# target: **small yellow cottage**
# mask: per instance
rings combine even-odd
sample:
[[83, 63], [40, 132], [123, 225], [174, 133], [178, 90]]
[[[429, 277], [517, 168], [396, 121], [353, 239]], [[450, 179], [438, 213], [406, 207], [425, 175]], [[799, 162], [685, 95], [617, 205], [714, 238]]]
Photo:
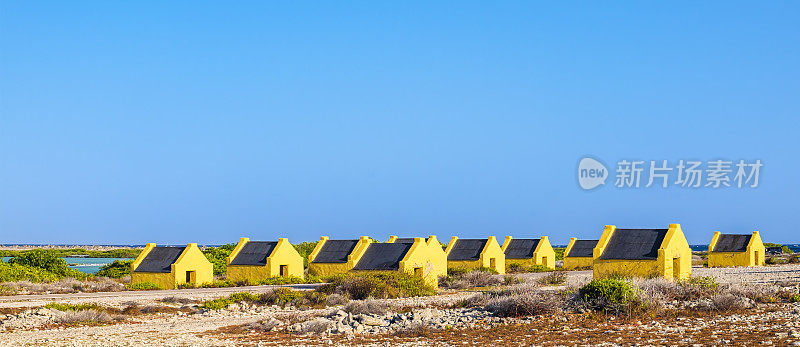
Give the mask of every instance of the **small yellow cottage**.
[[715, 232], [708, 250], [708, 267], [753, 266], [762, 266], [765, 262], [765, 249], [758, 231], [755, 231], [751, 234], [722, 234], [719, 232]]
[[[429, 253], [436, 272], [436, 277], [447, 276], [447, 254], [435, 235], [430, 235], [426, 241], [426, 243], [429, 248]], [[407, 243], [412, 243], [416, 240], [413, 238], [399, 238], [396, 236], [390, 236], [388, 243], [398, 243], [402, 242]]]
[[599, 240], [579, 240], [575, 238], [571, 238], [570, 242], [564, 252], [564, 260], [563, 269], [565, 270], [588, 269], [592, 267], [593, 261], [593, 250], [596, 246]]
[[194, 285], [199, 285], [213, 282], [213, 266], [207, 259], [199, 248], [196, 243], [191, 243], [184, 247], [174, 247], [158, 246], [154, 243], [148, 243], [145, 248], [134, 261], [131, 265], [131, 284], [135, 284], [148, 282], [153, 283], [164, 289], [175, 289], [180, 284], [188, 283]]
[[247, 238], [241, 238], [239, 242], [227, 259], [227, 278], [233, 282], [246, 281], [253, 283], [272, 277], [295, 277], [304, 278], [303, 258], [289, 242], [287, 238], [280, 238], [276, 241], [251, 241]]
[[660, 277], [670, 279], [687, 279], [691, 277], [691, 263], [692, 253], [679, 224], [670, 224], [668, 229], [618, 229], [612, 225], [607, 225], [601, 237], [593, 251], [593, 266], [594, 278], [606, 277], [615, 275], [645, 277]]
[[308, 271], [309, 275], [322, 276], [345, 273], [352, 269], [364, 253], [367, 247], [371, 242], [370, 237], [364, 236], [356, 240], [329, 240], [328, 236], [323, 236], [308, 257]]
[[510, 236], [506, 236], [505, 240], [501, 248], [505, 255], [505, 263], [506, 269], [513, 264], [519, 265], [527, 268], [536, 265], [541, 265], [553, 269], [555, 268], [555, 253], [551, 245], [547, 236], [544, 236], [539, 239], [514, 239]]
[[453, 236], [445, 251], [447, 255], [448, 267], [455, 268], [491, 268], [501, 274], [505, 274], [505, 256], [495, 237], [491, 236], [487, 239], [463, 239]]
[[438, 278], [436, 269], [432, 259], [428, 245], [423, 238], [415, 238], [413, 242], [377, 243], [369, 244], [357, 263], [350, 272], [394, 271], [398, 271], [410, 274], [414, 274], [423, 278], [425, 282], [435, 287], [438, 285]]

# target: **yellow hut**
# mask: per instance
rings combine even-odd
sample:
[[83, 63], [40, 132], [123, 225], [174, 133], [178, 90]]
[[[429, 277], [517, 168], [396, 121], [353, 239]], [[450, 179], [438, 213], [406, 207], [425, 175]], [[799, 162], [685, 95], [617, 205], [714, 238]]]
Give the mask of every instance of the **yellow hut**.
[[596, 246], [599, 240], [579, 240], [576, 238], [571, 238], [570, 242], [564, 252], [563, 269], [567, 270], [588, 269], [592, 267], [593, 261], [593, 250]]
[[[436, 272], [436, 277], [447, 276], [447, 255], [442, 245], [434, 235], [431, 235], [427, 238], [426, 243], [429, 249], [429, 253]], [[390, 236], [388, 243], [397, 243], [401, 242], [408, 243], [412, 243], [416, 240], [413, 238], [399, 238], [396, 236]]]
[[758, 231], [755, 231], [751, 234], [722, 234], [719, 232], [715, 232], [708, 250], [708, 267], [714, 267], [751, 266], [762, 266], [765, 262], [765, 249]]
[[308, 257], [308, 274], [318, 276], [326, 276], [336, 274], [345, 273], [352, 269], [364, 253], [367, 247], [371, 242], [369, 237], [363, 235], [360, 239], [352, 240], [329, 240], [328, 236], [323, 236]]
[[289, 242], [287, 238], [280, 238], [276, 241], [251, 241], [247, 238], [241, 238], [239, 242], [227, 259], [227, 278], [233, 282], [246, 281], [253, 283], [272, 277], [295, 277], [304, 278], [303, 258]]
[[191, 243], [184, 247], [176, 247], [158, 246], [154, 243], [148, 243], [145, 248], [134, 261], [131, 265], [131, 284], [147, 283], [153, 283], [164, 289], [175, 289], [181, 284], [188, 283], [194, 285], [199, 285], [213, 282], [213, 265], [207, 259], [199, 248], [196, 243]]
[[453, 236], [445, 251], [447, 255], [448, 267], [457, 268], [491, 268], [501, 274], [505, 274], [505, 256], [495, 237], [491, 236], [487, 239], [463, 239]]
[[397, 271], [416, 275], [422, 277], [426, 282], [434, 287], [438, 285], [438, 273], [434, 264], [429, 247], [423, 238], [415, 238], [413, 242], [405, 242], [402, 238], [400, 242], [384, 243], [375, 243], [369, 244], [357, 263], [350, 272], [356, 273], [363, 272], [386, 271]]
[[513, 264], [519, 265], [528, 268], [534, 265], [541, 265], [553, 269], [555, 268], [555, 253], [551, 245], [547, 236], [544, 236], [539, 239], [514, 239], [510, 236], [506, 236], [505, 240], [501, 248], [505, 256], [505, 263], [506, 269]]
[[670, 224], [668, 229], [618, 229], [612, 225], [607, 225], [601, 237], [593, 251], [593, 273], [595, 278], [607, 277], [615, 275], [645, 277], [660, 277], [670, 279], [687, 279], [691, 277], [691, 263], [692, 253], [679, 224]]

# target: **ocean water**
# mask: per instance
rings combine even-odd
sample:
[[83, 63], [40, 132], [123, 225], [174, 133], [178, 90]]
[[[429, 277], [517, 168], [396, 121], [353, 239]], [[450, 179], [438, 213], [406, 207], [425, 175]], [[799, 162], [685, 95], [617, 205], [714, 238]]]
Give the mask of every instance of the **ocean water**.
[[[93, 274], [98, 272], [101, 267], [110, 263], [116, 260], [131, 260], [128, 258], [97, 258], [75, 257], [66, 257], [62, 259], [64, 259], [67, 263], [70, 268], [89, 274]], [[6, 262], [11, 257], [2, 257], [3, 261]]]

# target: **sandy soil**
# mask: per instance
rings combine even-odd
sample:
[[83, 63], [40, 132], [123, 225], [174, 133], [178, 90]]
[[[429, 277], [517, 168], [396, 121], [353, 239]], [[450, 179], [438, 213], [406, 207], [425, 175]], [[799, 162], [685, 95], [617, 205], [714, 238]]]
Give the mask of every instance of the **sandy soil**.
[[[271, 344], [404, 344], [408, 345], [515, 344], [593, 344], [602, 341], [625, 345], [644, 342], [657, 337], [662, 344], [750, 344], [762, 339], [778, 344], [800, 342], [800, 337], [792, 337], [800, 327], [800, 304], [783, 304], [778, 309], [739, 313], [734, 321], [726, 316], [706, 317], [690, 317], [695, 323], [686, 327], [686, 321], [673, 317], [655, 317], [652, 322], [613, 322], [607, 317], [595, 317], [573, 314], [549, 317], [549, 321], [537, 318], [525, 323], [498, 327], [490, 331], [444, 331], [424, 332], [417, 336], [326, 336], [288, 335], [284, 333], [258, 333], [237, 331], [232, 328], [278, 315], [299, 317], [326, 314], [332, 309], [306, 310], [285, 310], [274, 307], [257, 310], [229, 311], [215, 311], [198, 314], [154, 314], [131, 318], [116, 324], [103, 326], [63, 327], [43, 327], [27, 330], [0, 332], [0, 345], [130, 346], [147, 344], [157, 346]], [[162, 291], [44, 295], [0, 297], [0, 308], [38, 307], [50, 302], [77, 303], [95, 303], [105, 306], [116, 306], [131, 302], [145, 304], [157, 302], [161, 298], [173, 296], [198, 300], [205, 300], [241, 291], [260, 292], [268, 290], [274, 286], [196, 289]], [[800, 283], [800, 265], [788, 265], [750, 268], [693, 269], [693, 276], [716, 276], [720, 282], [735, 283], [766, 283], [785, 282]], [[458, 293], [424, 298], [397, 299], [393, 302], [412, 306], [445, 305], [462, 299], [472, 293]], [[569, 272], [568, 281], [574, 285], [590, 281], [591, 271]], [[735, 333], [729, 336], [710, 336], [710, 330], [726, 329]], [[537, 278], [545, 274], [521, 274], [527, 280]]]

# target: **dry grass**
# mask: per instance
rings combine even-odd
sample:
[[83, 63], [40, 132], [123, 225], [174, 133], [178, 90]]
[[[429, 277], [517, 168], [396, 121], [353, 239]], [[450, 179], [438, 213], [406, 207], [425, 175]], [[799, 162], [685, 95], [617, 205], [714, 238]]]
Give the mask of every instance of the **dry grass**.
[[[492, 292], [485, 294], [484, 303], [484, 309], [499, 316], [508, 317], [533, 316], [553, 313], [561, 310], [565, 306], [566, 298], [561, 294], [551, 291], [545, 291], [539, 290], [535, 284], [527, 283], [523, 283], [506, 289]], [[480, 301], [473, 299], [474, 303]]]
[[537, 282], [544, 285], [561, 285], [566, 283], [567, 275], [566, 271], [555, 271], [550, 273], [538, 279]]
[[38, 282], [22, 281], [5, 283], [4, 286], [8, 288], [16, 294], [63, 294], [85, 292], [83, 293], [96, 292], [116, 292], [124, 290], [124, 285], [117, 281], [104, 277], [94, 278], [84, 280], [77, 280], [73, 278], [67, 278], [52, 282]]
[[192, 299], [173, 296], [169, 296], [171, 297], [166, 297], [159, 300], [160, 302], [168, 304], [183, 304], [181, 305], [197, 304], [201, 302], [198, 300]]
[[490, 272], [479, 270], [474, 270], [464, 273], [455, 273], [440, 280], [440, 287], [452, 289], [462, 289], [480, 287], [485, 287], [496, 286], [504, 284], [505, 282], [504, 278], [497, 276]]
[[349, 300], [346, 296], [339, 294], [334, 293], [334, 294], [329, 295], [326, 300], [326, 304], [329, 306], [334, 306], [348, 304]]
[[70, 311], [66, 311], [54, 319], [54, 322], [58, 324], [73, 325], [85, 325], [109, 323], [123, 319], [121, 316], [110, 314], [104, 311], [93, 309], [88, 310]]
[[347, 312], [355, 315], [360, 314], [365, 314], [382, 315], [386, 313], [389, 309], [389, 305], [386, 303], [378, 300], [366, 299], [368, 300], [356, 301], [352, 301], [344, 306], [343, 310]]

